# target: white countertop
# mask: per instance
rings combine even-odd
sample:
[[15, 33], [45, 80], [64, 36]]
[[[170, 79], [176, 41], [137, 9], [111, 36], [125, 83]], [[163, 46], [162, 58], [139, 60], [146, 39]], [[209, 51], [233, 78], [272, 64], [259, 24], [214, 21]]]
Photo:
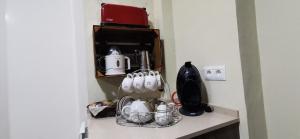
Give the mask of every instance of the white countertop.
[[90, 118], [88, 123], [89, 133], [89, 139], [165, 139], [184, 138], [188, 138], [198, 136], [205, 133], [239, 122], [239, 117], [237, 111], [222, 108], [218, 107], [215, 107], [215, 111], [211, 113], [205, 113], [200, 116], [193, 117], [183, 116], [183, 119], [177, 124], [170, 127], [160, 128], [131, 127], [128, 127], [117, 125], [115, 117], [103, 118], [98, 119]]

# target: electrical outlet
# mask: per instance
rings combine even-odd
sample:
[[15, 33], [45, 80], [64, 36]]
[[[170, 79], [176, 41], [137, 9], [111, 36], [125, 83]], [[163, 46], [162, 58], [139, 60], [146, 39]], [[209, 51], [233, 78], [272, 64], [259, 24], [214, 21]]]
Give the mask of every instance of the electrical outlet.
[[203, 67], [204, 74], [205, 78], [205, 80], [212, 81], [224, 81], [226, 80], [225, 75], [225, 65], [219, 65], [217, 66], [207, 66]]

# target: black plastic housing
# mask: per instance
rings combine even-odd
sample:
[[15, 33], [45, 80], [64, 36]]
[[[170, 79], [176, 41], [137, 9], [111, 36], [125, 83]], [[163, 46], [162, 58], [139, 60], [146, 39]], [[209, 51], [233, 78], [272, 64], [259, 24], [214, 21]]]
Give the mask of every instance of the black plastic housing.
[[200, 74], [197, 68], [189, 62], [185, 62], [185, 63], [180, 69], [177, 76], [177, 83], [176, 81], [177, 93], [178, 97], [182, 106], [179, 110], [181, 114], [188, 116], [196, 116], [201, 115], [204, 111], [204, 109], [201, 102], [201, 84], [202, 80], [201, 79]]

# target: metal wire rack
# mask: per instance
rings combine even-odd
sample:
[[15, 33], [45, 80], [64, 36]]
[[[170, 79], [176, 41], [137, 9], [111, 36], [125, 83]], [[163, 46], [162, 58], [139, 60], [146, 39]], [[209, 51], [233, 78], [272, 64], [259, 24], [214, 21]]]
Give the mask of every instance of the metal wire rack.
[[[162, 76], [160, 74], [160, 78], [162, 82], [163, 87], [163, 91], [161, 93], [160, 98], [158, 98], [159, 101], [155, 103], [156, 107], [160, 103], [165, 103], [168, 107], [168, 109], [164, 110], [156, 110], [155, 106], [152, 110], [154, 111], [147, 112], [141, 113], [143, 112], [129, 112], [130, 118], [126, 117], [127, 116], [122, 115], [122, 105], [120, 101], [121, 97], [120, 99], [121, 84], [118, 90], [118, 95], [119, 99], [116, 111], [116, 122], [118, 125], [132, 127], [138, 127], [157, 128], [168, 127], [176, 124], [182, 120], [182, 116], [179, 113], [178, 109], [175, 105], [171, 103], [167, 103], [170, 98], [170, 89], [168, 83], [164, 80]], [[140, 69], [133, 72], [134, 73], [141, 72], [145, 73], [146, 72], [153, 71], [149, 69]], [[144, 101], [148, 101], [150, 100], [146, 100], [140, 99]], [[142, 93], [146, 93], [148, 92], [144, 92]], [[122, 104], [125, 105], [127, 104]]]

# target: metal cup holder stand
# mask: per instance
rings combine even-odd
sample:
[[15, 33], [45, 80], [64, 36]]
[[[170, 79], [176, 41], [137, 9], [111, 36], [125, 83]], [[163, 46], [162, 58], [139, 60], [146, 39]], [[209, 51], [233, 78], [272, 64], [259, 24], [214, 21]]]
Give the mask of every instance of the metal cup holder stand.
[[[179, 113], [178, 108], [174, 105], [170, 104], [167, 106], [169, 106], [167, 110], [161, 110], [157, 111], [156, 108], [153, 108], [153, 111], [144, 113], [135, 112], [131, 112], [130, 115], [132, 115], [130, 119], [127, 118], [121, 114], [122, 108], [122, 106], [119, 106], [120, 100], [121, 85], [120, 84], [118, 91], [118, 102], [116, 112], [116, 122], [118, 125], [132, 127], [140, 127], [153, 128], [157, 128], [168, 127], [176, 124], [182, 120], [182, 116]], [[168, 83], [164, 81], [163, 77], [160, 74], [160, 78], [162, 82], [163, 90], [159, 99], [160, 101], [158, 102], [166, 102], [171, 99], [170, 98], [170, 91]], [[142, 72], [146, 72], [153, 71], [148, 69], [142, 70], [141, 69], [133, 72], [133, 73]], [[150, 100], [140, 99], [145, 101], [149, 101]], [[145, 93], [149, 93], [147, 92], [142, 92]], [[131, 119], [135, 119], [133, 120], [129, 120]], [[158, 105], [160, 104], [155, 104]]]

